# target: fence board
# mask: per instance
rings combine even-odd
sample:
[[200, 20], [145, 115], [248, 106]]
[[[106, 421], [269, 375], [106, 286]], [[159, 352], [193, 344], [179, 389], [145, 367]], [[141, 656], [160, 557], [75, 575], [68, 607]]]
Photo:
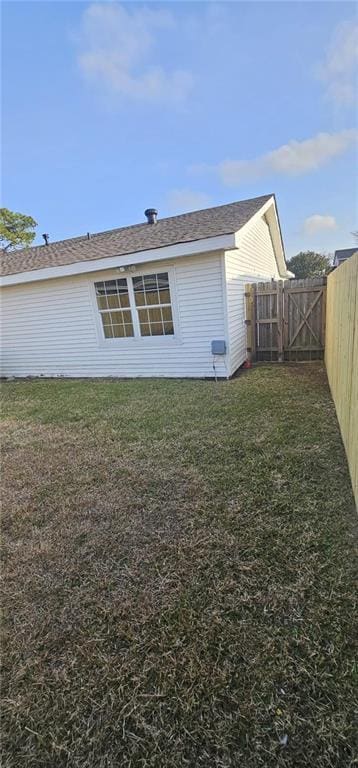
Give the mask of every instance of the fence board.
[[328, 378], [332, 395], [335, 405], [343, 441], [347, 456], [355, 499], [358, 506], [358, 305], [358, 252], [329, 275], [327, 283], [326, 336], [325, 360]]
[[[250, 338], [248, 342], [252, 359], [259, 361], [309, 360], [323, 357], [324, 343], [324, 327], [326, 279], [322, 278], [294, 280], [285, 282], [279, 281], [272, 281], [265, 283], [258, 283], [255, 290], [254, 307], [250, 314], [251, 323]], [[252, 352], [253, 346], [252, 341], [254, 337], [256, 352]], [[253, 285], [247, 287], [249, 291], [253, 289]]]
[[325, 278], [311, 278], [291, 281], [285, 287], [287, 308], [286, 313], [286, 319], [287, 323], [286, 334], [285, 359], [291, 360], [316, 358], [323, 356], [324, 340], [322, 319], [325, 311]]

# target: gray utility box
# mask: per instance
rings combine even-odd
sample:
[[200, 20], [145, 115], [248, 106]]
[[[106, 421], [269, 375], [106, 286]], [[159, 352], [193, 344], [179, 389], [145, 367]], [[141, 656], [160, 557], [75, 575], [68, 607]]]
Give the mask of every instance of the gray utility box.
[[217, 355], [225, 355], [226, 353], [226, 344], [225, 340], [212, 340], [211, 345], [211, 351], [212, 355], [216, 356]]

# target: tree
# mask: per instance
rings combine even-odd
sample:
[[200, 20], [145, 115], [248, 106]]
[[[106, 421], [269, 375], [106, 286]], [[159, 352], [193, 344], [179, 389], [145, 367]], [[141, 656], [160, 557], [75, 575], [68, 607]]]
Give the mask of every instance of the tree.
[[352, 233], [352, 234], [356, 241], [358, 242], [358, 230], [353, 232]]
[[11, 211], [6, 208], [0, 208], [0, 247], [4, 250], [12, 249], [29, 246], [32, 242], [35, 236], [34, 228], [37, 226], [37, 222], [30, 216], [20, 213]]
[[290, 259], [287, 264], [288, 269], [294, 273], [296, 278], [305, 278], [321, 276], [325, 274], [331, 266], [331, 261], [329, 256], [311, 251], [304, 252], [301, 252]]

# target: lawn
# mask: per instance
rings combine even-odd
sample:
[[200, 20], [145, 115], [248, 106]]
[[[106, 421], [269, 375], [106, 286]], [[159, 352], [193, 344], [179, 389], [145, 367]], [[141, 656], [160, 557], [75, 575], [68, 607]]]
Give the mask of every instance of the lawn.
[[257, 368], [229, 382], [193, 381], [13, 381], [2, 385], [3, 533], [3, 768], [271, 768], [345, 768], [354, 765], [354, 659], [356, 515], [343, 448], [322, 364]]

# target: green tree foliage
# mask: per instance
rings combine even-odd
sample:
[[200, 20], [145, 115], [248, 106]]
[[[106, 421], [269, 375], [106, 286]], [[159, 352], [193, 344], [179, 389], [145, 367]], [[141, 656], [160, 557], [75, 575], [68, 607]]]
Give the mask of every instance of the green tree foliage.
[[34, 228], [37, 226], [37, 222], [30, 216], [20, 213], [11, 211], [6, 208], [0, 208], [0, 247], [5, 250], [14, 249], [20, 247], [27, 247], [31, 244], [35, 236]]
[[325, 274], [331, 266], [331, 261], [329, 256], [311, 251], [307, 251], [298, 253], [287, 262], [288, 269], [294, 273], [296, 278], [305, 278], [321, 276]]

